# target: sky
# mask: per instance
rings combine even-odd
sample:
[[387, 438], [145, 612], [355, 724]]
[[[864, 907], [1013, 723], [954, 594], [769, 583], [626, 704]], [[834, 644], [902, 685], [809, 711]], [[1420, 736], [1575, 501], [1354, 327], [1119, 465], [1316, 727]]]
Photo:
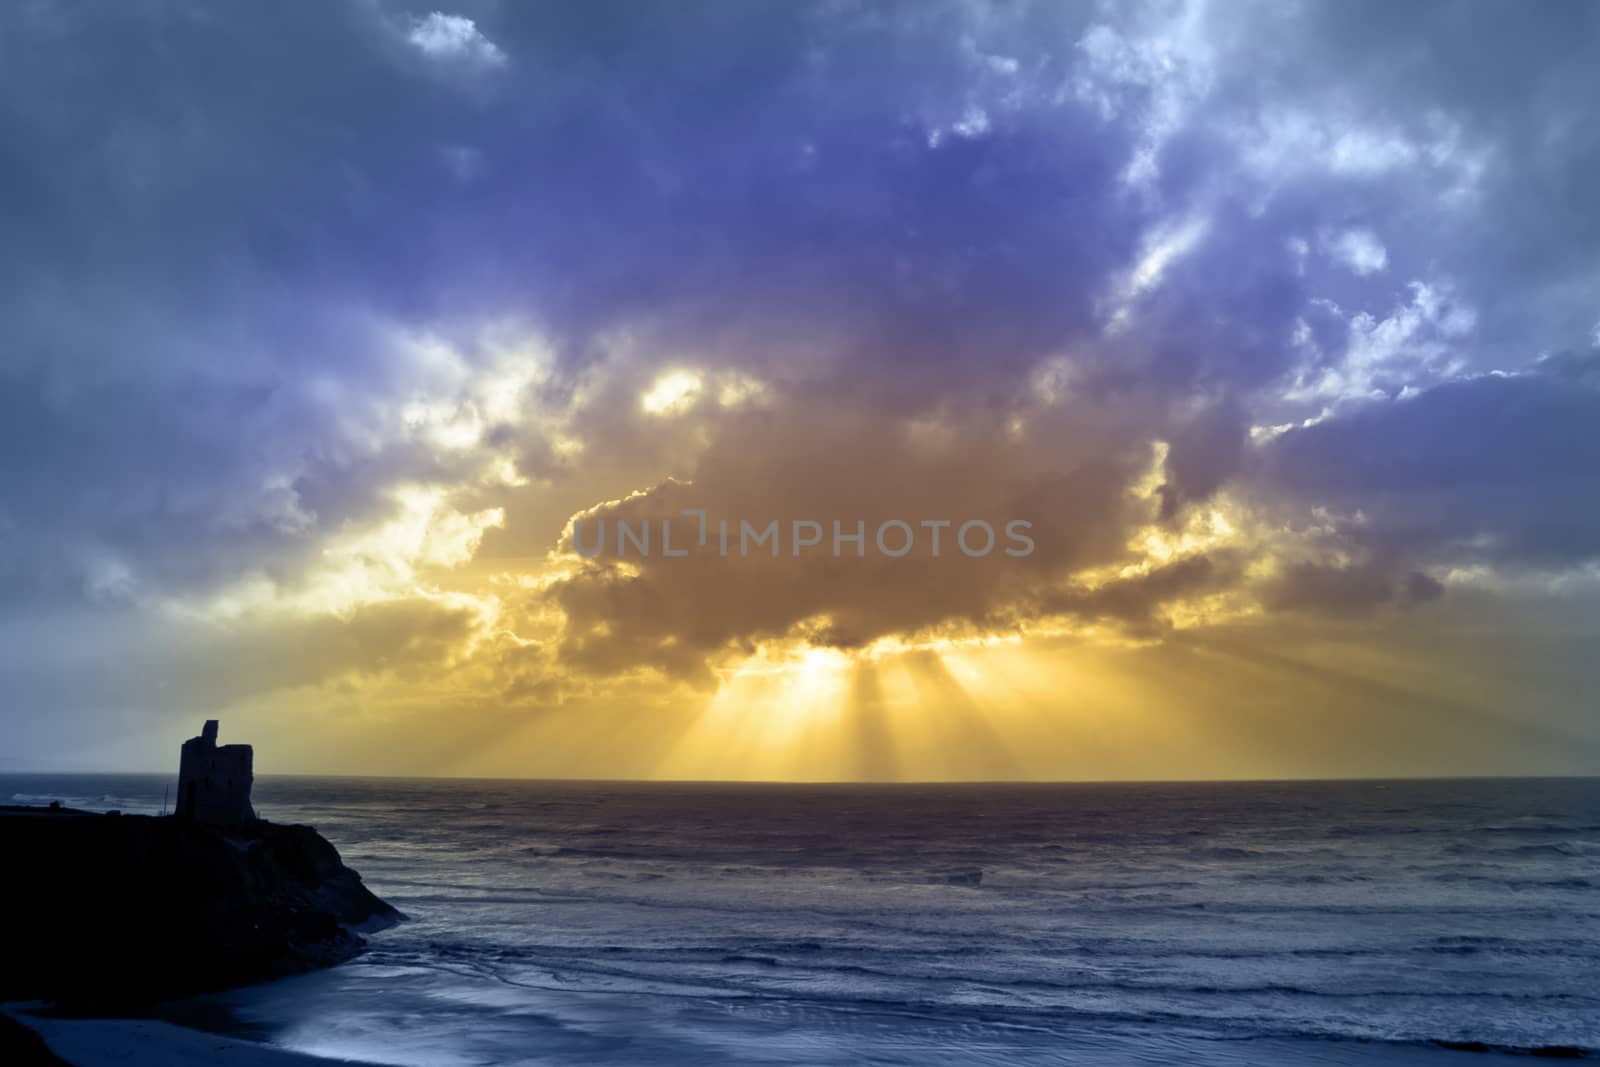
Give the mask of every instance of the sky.
[[[1600, 376], [1600, 6], [1586, 1], [1381, 3], [741, 2], [512, 3], [506, 0], [220, 2], [23, 0], [0, 8], [0, 770], [168, 770], [203, 718], [256, 748], [257, 773], [794, 780], [1152, 779], [1600, 773]], [[741, 523], [778, 536], [741, 551]]]

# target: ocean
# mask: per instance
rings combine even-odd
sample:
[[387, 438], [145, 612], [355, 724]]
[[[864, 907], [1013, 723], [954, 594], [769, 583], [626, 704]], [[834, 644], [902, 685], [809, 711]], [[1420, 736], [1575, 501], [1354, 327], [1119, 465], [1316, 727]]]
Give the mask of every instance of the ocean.
[[[374, 936], [364, 957], [332, 970], [176, 1004], [169, 1018], [303, 1052], [388, 1064], [803, 1063], [1353, 1063], [1397, 1056], [1463, 1063], [1440, 1043], [1514, 1050], [1600, 1050], [1600, 779], [1162, 784], [755, 785], [261, 777], [254, 796], [264, 818], [316, 825], [375, 891], [411, 918]], [[0, 801], [156, 812], [169, 776], [0, 776]]]

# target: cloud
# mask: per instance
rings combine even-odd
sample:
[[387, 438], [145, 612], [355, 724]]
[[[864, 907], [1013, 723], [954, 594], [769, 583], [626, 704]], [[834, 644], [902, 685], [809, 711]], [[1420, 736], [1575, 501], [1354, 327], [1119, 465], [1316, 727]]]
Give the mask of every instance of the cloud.
[[506, 54], [480, 31], [473, 20], [463, 16], [446, 14], [436, 11], [422, 18], [414, 19], [406, 40], [426, 56], [439, 61], [461, 63], [481, 68], [499, 67], [507, 63]]
[[1443, 586], [1423, 572], [1414, 572], [1397, 581], [1384, 567], [1371, 563], [1342, 566], [1311, 563], [1292, 564], [1267, 584], [1263, 599], [1270, 608], [1279, 611], [1303, 611], [1318, 615], [1345, 616], [1365, 616], [1383, 606], [1400, 601], [1408, 605], [1423, 603], [1438, 598], [1443, 592]]
[[[1598, 459], [1592, 333], [1600, 206], [1580, 178], [1599, 164], [1594, 4], [1550, 2], [1533, 21], [1479, 4], [1012, 6], [941, 4], [513, 6], [394, 14], [371, 5], [265, 5], [207, 15], [177, 7], [13, 5], [0, 14], [0, 281], [9, 344], [0, 355], [0, 619], [102, 619], [182, 642], [197, 617], [346, 638], [357, 615], [416, 603], [468, 621], [417, 647], [422, 661], [450, 666], [450, 700], [566, 701], [606, 680], [716, 686], [720, 662], [765, 642], [804, 641], [852, 650], [919, 636], [1091, 629], [1151, 638], [1249, 616], [1373, 622], [1457, 592], [1466, 573], [1561, 575], [1594, 565], [1600, 527], [1585, 481]], [[1039, 547], [1027, 560], [578, 561], [559, 550], [571, 516], [672, 518], [683, 506], [750, 520], [1029, 519]]]
[[[885, 636], [948, 625], [977, 626], [1011, 606], [1027, 589], [1120, 556], [1129, 530], [1155, 504], [1128, 496], [1127, 487], [1148, 464], [1148, 451], [1129, 439], [1102, 438], [1055, 413], [1043, 413], [1023, 440], [1013, 439], [983, 411], [944, 410], [937, 425], [885, 419], [870, 406], [835, 398], [821, 415], [820, 392], [763, 410], [707, 413], [697, 431], [713, 439], [682, 481], [669, 481], [586, 512], [584, 542], [592, 548], [603, 522], [610, 531], [607, 550], [549, 590], [567, 616], [566, 658], [579, 667], [613, 671], [649, 662], [675, 672], [703, 670], [703, 660], [751, 641], [778, 638], [804, 627], [821, 643], [857, 648]], [[996, 551], [980, 559], [962, 556], [955, 543], [957, 526], [974, 518], [989, 522], [998, 535], [1012, 518], [1033, 522], [1037, 543], [1032, 556], [1019, 560]], [[697, 521], [681, 512], [704, 509], [712, 529], [710, 546], [684, 559], [661, 552], [659, 523], [671, 521], [680, 548], [697, 533]], [[912, 552], [898, 559], [878, 552], [872, 540], [882, 523], [899, 520], [919, 534]], [[742, 556], [736, 544], [742, 522], [761, 530], [776, 520], [784, 543], [776, 559], [765, 550]], [[658, 530], [654, 553], [617, 558], [616, 522]], [[791, 533], [795, 521], [816, 521], [825, 535], [825, 550], [794, 555]], [[1082, 457], [1066, 471], [1045, 460], [1042, 442], [1051, 438]], [[844, 534], [865, 533], [860, 551], [845, 541], [838, 559], [831, 553], [835, 521]], [[727, 559], [719, 553], [715, 523], [727, 520], [735, 542]], [[946, 522], [938, 557], [926, 521]], [[843, 463], [848, 456], [870, 457], [870, 462]]]
[[1404, 399], [1377, 401], [1308, 427], [1289, 430], [1265, 447], [1263, 474], [1272, 494], [1349, 513], [1359, 510], [1364, 520], [1350, 535], [1388, 558], [1460, 566], [1482, 563], [1515, 568], [1570, 568], [1600, 559], [1600, 508], [1586, 486], [1600, 460], [1600, 389], [1596, 388], [1596, 355], [1552, 358], [1516, 375], [1485, 375], [1443, 383]]
[[1388, 263], [1387, 251], [1375, 235], [1366, 230], [1353, 229], [1342, 232], [1327, 242], [1329, 250], [1333, 256], [1357, 275], [1364, 276], [1384, 270]]
[[1092, 620], [1108, 619], [1137, 624], [1151, 622], [1162, 605], [1223, 585], [1233, 578], [1237, 561], [1230, 559], [1221, 565], [1202, 553], [1129, 577], [1115, 579], [1097, 587], [1062, 589], [1046, 595], [1032, 606], [1042, 615], [1065, 615]]

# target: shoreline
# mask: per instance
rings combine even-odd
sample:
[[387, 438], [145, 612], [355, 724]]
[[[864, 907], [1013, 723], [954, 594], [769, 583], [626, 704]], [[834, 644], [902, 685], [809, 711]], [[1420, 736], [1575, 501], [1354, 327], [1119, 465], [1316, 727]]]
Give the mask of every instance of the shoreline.
[[[320, 1065], [359, 1064], [363, 1061], [328, 1058], [292, 1051], [259, 1042], [230, 1037], [154, 1019], [84, 1018], [37, 1016], [0, 1005], [0, 1015], [38, 1036], [53, 1054], [74, 1067], [147, 1067], [200, 1067], [218, 1062], [243, 1067], [316, 1067]], [[34, 1061], [21, 1059], [12, 1062], [26, 1064]]]
[[[1249, 1039], [1133, 1037], [1123, 1034], [1086, 1034], [1070, 1043], [1036, 1050], [1048, 1058], [1045, 1062], [1093, 1062], [1099, 1067], [1146, 1067], [1153, 1062], [1187, 1062], [1198, 1067], [1271, 1067], [1285, 1063], [1338, 1067], [1381, 1064], [1385, 1067], [1448, 1067], [1452, 1064], [1509, 1064], [1550, 1059], [1594, 1059], [1587, 1054], [1570, 1055], [1560, 1048], [1522, 1049], [1287, 1037]], [[197, 1067], [217, 1063], [248, 1067], [331, 1067], [337, 1065], [388, 1067], [385, 1062], [317, 1055], [157, 1019], [34, 1016], [12, 1005], [0, 1005], [0, 1017], [35, 1033], [59, 1060], [75, 1067]], [[820, 1056], [792, 1061], [798, 1063], [841, 1063], [850, 1060], [846, 1049], [827, 1049]], [[572, 1062], [560, 1049], [550, 1049], [550, 1063]], [[20, 1065], [41, 1062], [34, 1059], [16, 1059]], [[1026, 1063], [1042, 1062], [1024, 1053]], [[630, 1062], [625, 1054], [613, 1062]]]

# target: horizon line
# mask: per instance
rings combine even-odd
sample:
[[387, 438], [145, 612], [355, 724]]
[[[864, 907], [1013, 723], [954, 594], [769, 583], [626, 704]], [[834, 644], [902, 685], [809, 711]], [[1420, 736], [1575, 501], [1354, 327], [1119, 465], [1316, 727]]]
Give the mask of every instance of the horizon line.
[[[588, 785], [737, 786], [852, 786], [875, 787], [957, 786], [1180, 785], [1404, 783], [1416, 782], [1600, 780], [1600, 771], [1584, 773], [1512, 773], [1208, 778], [1103, 778], [1056, 779], [1038, 778], [993, 779], [875, 779], [633, 778], [527, 777], [460, 775], [275, 772], [255, 775], [255, 780], [288, 778], [381, 781], [437, 781]], [[11, 770], [0, 767], [0, 776], [124, 776], [177, 777], [176, 771], [40, 770]]]

